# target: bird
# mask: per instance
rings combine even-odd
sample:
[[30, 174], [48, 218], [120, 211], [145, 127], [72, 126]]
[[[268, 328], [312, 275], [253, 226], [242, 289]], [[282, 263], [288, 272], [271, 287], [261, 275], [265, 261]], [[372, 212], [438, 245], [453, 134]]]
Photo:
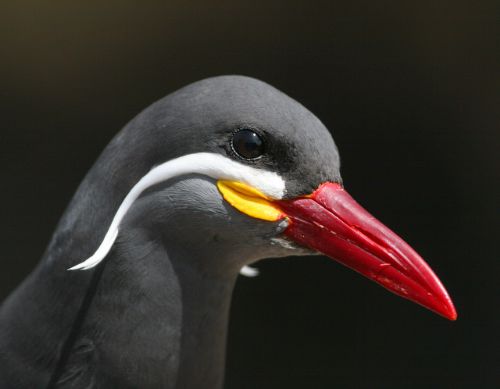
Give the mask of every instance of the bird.
[[79, 186], [62, 217], [40, 262], [19, 286], [5, 299], [0, 308], [0, 388], [117, 388], [218, 389], [223, 387], [227, 328], [232, 292], [239, 273], [253, 274], [250, 265], [261, 259], [305, 255], [324, 255], [352, 269], [398, 295], [423, 306], [452, 321], [458, 316], [448, 292], [424, 260], [404, 241], [365, 210], [348, 193], [341, 178], [339, 151], [326, 125], [300, 103], [265, 82], [247, 76], [231, 75], [207, 78], [188, 85], [155, 102], [130, 121], [105, 148]]

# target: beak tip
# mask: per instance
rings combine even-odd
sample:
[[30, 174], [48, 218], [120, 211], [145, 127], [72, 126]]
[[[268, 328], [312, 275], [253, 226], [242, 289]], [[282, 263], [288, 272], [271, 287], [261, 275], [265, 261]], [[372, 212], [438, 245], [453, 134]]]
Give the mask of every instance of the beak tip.
[[442, 304], [440, 309], [436, 313], [453, 322], [457, 320], [458, 315], [454, 305], [452, 301], [448, 297]]
[[451, 302], [447, 316], [445, 317], [451, 321], [456, 321], [458, 316], [455, 308]]

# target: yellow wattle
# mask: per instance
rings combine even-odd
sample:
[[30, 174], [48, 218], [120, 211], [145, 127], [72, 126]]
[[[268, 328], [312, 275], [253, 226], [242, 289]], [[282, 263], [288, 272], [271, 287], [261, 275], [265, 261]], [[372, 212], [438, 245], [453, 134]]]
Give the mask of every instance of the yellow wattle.
[[241, 212], [252, 217], [268, 221], [276, 221], [280, 219], [284, 216], [280, 209], [268, 200], [268, 197], [256, 189], [241, 182], [222, 180], [217, 181], [217, 186], [223, 197], [226, 201]]

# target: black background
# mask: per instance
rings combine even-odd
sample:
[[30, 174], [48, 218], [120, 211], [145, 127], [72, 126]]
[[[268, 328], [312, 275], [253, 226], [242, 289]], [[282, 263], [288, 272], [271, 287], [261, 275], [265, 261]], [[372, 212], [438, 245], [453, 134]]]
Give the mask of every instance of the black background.
[[363, 1], [341, 2], [270, 1], [261, 3], [164, 1], [160, 2], [110, 1], [96, 2], [29, 1], [2, 2], [0, 31], [1, 253], [0, 298], [4, 298], [38, 262], [58, 219], [83, 176], [111, 137], [133, 116], [156, 99], [192, 81], [219, 74], [244, 74], [265, 80], [305, 104], [331, 129], [341, 152], [345, 186], [358, 201], [412, 244], [429, 262], [446, 285], [456, 304], [460, 318], [454, 324], [391, 294], [354, 273], [322, 257], [267, 261], [258, 265], [263, 274], [255, 279], [240, 279], [234, 295], [229, 334], [226, 388], [500, 388], [500, 259], [498, 253], [499, 226], [500, 66], [499, 1]]

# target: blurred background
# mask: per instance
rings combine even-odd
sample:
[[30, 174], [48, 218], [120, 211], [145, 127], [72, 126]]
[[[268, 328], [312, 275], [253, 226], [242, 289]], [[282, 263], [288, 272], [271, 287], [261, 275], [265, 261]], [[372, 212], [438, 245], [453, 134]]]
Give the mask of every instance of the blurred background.
[[106, 144], [125, 123], [150, 103], [192, 81], [220, 74], [244, 74], [267, 81], [303, 103], [319, 117], [332, 132], [341, 152], [345, 186], [360, 203], [401, 235], [426, 258], [447, 287], [457, 306], [459, 318], [455, 324], [401, 299], [324, 257], [308, 257], [258, 263], [261, 275], [255, 279], [239, 279], [234, 296], [229, 333], [226, 388], [500, 388], [500, 260], [499, 256], [500, 142], [500, 3], [496, 1], [336, 1], [320, 2], [296, 1], [236, 2], [136, 1], [74, 2], [26, 0], [0, 5], [0, 103], [1, 245], [0, 301], [15, 288], [37, 263], [61, 215], [78, 184]]

